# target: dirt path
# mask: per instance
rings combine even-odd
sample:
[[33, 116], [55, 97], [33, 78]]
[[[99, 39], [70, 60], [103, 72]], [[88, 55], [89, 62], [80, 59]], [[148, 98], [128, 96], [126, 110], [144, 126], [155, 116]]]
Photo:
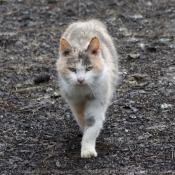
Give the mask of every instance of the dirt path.
[[[0, 0], [0, 174], [6, 175], [39, 174], [95, 174], [104, 175], [125, 174], [129, 175], [152, 174], [175, 174], [175, 50], [175, 0], [129, 0], [99, 0], [95, 1], [87, 0], [41, 0], [37, 1], [31, 0]], [[79, 129], [67, 105], [59, 95], [59, 86], [57, 82], [57, 75], [55, 64], [58, 54], [58, 48], [59, 38], [69, 23], [79, 19], [87, 19], [96, 18], [101, 20], [107, 24], [110, 34], [114, 37], [120, 57], [120, 84], [116, 90], [116, 94], [107, 113], [107, 118], [97, 143], [98, 158], [89, 159], [80, 159], [80, 143], [81, 139]]]

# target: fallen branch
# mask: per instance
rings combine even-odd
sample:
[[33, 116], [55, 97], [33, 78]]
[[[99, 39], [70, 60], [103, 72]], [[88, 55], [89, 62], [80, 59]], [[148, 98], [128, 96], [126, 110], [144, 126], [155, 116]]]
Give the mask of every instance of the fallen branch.
[[13, 93], [19, 92], [23, 92], [32, 90], [39, 89], [51, 86], [48, 84], [46, 85], [37, 86], [25, 88], [23, 88], [10, 91]]

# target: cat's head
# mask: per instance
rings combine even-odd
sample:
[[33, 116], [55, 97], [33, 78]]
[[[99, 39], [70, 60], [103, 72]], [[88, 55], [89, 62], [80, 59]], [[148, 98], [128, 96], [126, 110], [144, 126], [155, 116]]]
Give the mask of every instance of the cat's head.
[[95, 82], [101, 75], [103, 71], [104, 67], [104, 60], [102, 57], [100, 47], [100, 43], [99, 38], [95, 37], [90, 40], [88, 45], [87, 48], [81, 51], [71, 46], [71, 45], [67, 39], [63, 38], [61, 39], [60, 44], [60, 56], [57, 62], [57, 68], [61, 75], [69, 84], [74, 85], [89, 85]]

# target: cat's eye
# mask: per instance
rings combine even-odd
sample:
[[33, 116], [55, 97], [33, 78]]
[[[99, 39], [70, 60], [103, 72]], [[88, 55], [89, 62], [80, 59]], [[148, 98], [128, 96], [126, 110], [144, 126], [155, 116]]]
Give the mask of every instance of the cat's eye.
[[93, 67], [88, 67], [87, 66], [86, 71], [89, 71], [93, 69]]
[[69, 67], [69, 70], [73, 72], [76, 72], [76, 69], [74, 68]]

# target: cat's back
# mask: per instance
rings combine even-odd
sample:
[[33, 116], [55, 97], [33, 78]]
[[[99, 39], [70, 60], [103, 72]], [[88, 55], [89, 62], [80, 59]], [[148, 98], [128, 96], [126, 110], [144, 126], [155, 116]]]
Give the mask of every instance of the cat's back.
[[73, 39], [77, 37], [77, 38], [86, 36], [87, 37], [91, 39], [94, 36], [98, 35], [98, 33], [102, 33], [105, 32], [105, 33], [107, 32], [106, 27], [103, 23], [97, 20], [93, 19], [86, 21], [78, 21], [73, 23], [69, 25], [67, 29], [63, 35], [63, 37], [64, 37], [69, 40], [69, 39]]
[[98, 37], [101, 41], [102, 42], [107, 42], [107, 41], [111, 42], [111, 41], [108, 34], [106, 27], [103, 23], [97, 20], [93, 19], [86, 21], [81, 21], [75, 22], [71, 24], [70, 24], [65, 32], [62, 37], [63, 37], [70, 41], [70, 43], [73, 47], [81, 50], [86, 49], [90, 41], [93, 37]]

